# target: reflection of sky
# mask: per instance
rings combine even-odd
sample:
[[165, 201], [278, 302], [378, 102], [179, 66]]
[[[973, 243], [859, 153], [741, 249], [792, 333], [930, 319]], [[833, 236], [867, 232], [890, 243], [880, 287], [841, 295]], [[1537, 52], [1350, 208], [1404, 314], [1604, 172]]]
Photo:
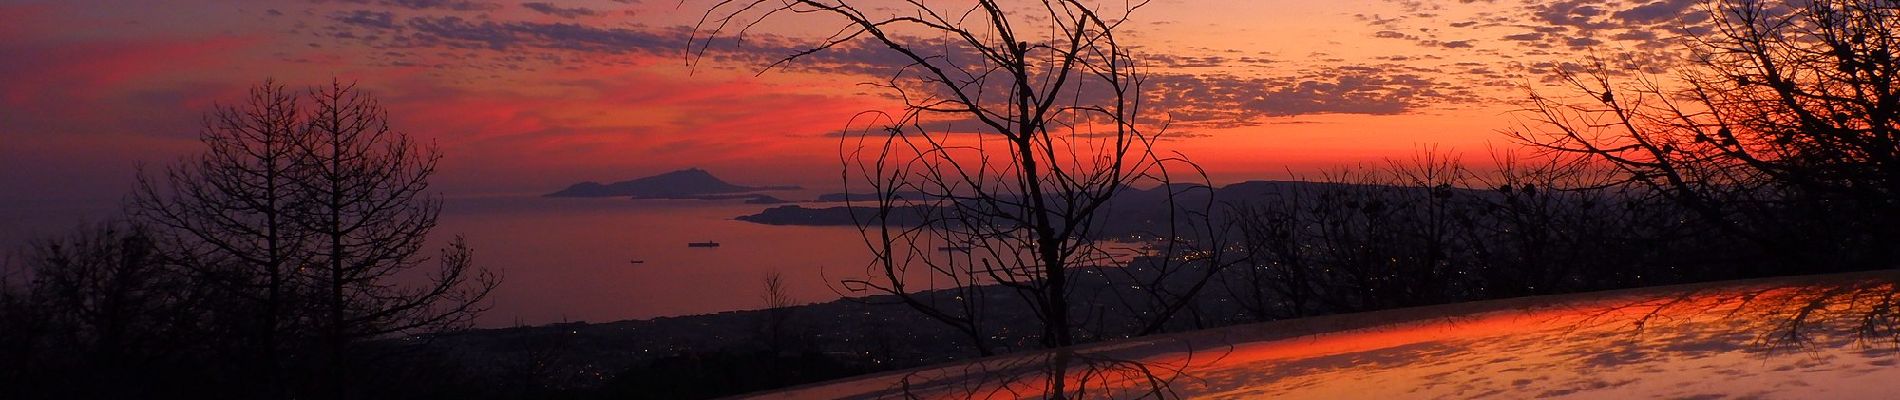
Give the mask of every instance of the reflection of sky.
[[[1900, 360], [1890, 336], [1861, 337], [1858, 330], [1869, 311], [1891, 303], [1895, 288], [1890, 280], [1844, 284], [1840, 280], [1817, 283], [1770, 283], [1684, 290], [1680, 287], [1620, 294], [1526, 299], [1318, 318], [1236, 327], [1085, 347], [1080, 354], [1104, 358], [1141, 361], [1172, 378], [1169, 389], [1184, 398], [1367, 399], [1438, 398], [1887, 398], [1900, 370], [1891, 367]], [[971, 384], [969, 376], [990, 376], [979, 380], [1000, 381], [997, 367], [983, 368], [965, 364], [909, 373], [913, 390], [929, 394], [947, 387], [963, 396], [1010, 397], [995, 384]], [[890, 393], [900, 374], [787, 392], [782, 395], [849, 396]], [[1788, 318], [1810, 311], [1801, 341], [1782, 341]], [[1016, 379], [1016, 395], [1033, 392], [1039, 379]], [[987, 362], [991, 366], [1009, 365], [1012, 355]], [[947, 386], [932, 380], [955, 375]], [[1127, 396], [1134, 391], [1094, 391]], [[1380, 321], [1413, 321], [1389, 325]]]
[[[698, 165], [739, 180], [831, 185], [836, 175], [835, 133], [856, 112], [890, 105], [878, 92], [856, 85], [886, 71], [888, 54], [858, 49], [829, 53], [789, 70], [753, 76], [762, 62], [799, 46], [837, 22], [803, 15], [767, 22], [741, 46], [721, 46], [694, 70], [684, 66], [685, 28], [709, 2], [606, 0], [539, 3], [483, 0], [67, 1], [0, 0], [0, 147], [0, 187], [33, 189], [0, 192], [0, 208], [31, 200], [110, 199], [121, 193], [137, 163], [165, 163], [189, 151], [200, 114], [267, 76], [302, 86], [333, 77], [359, 80], [384, 98], [400, 128], [439, 142], [448, 154], [441, 183], [459, 193], [542, 191], [579, 179], [611, 181]], [[1194, 137], [1170, 144], [1203, 162], [1219, 180], [1254, 178], [1334, 164], [1407, 156], [1421, 144], [1440, 144], [1478, 156], [1505, 141], [1494, 131], [1511, 127], [1508, 102], [1556, 64], [1589, 56], [1628, 57], [1637, 65], [1660, 66], [1657, 38], [1695, 21], [1685, 0], [1635, 1], [1194, 1], [1154, 1], [1124, 27], [1128, 43], [1139, 48], [1151, 69], [1151, 103]]]

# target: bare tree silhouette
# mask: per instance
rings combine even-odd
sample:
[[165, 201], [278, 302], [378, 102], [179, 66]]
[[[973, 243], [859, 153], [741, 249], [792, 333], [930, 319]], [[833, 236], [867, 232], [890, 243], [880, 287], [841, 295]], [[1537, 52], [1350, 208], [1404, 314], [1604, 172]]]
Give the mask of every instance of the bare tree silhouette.
[[797, 300], [791, 296], [784, 284], [783, 275], [777, 271], [772, 271], [762, 281], [762, 293], [761, 297], [766, 307], [762, 315], [760, 333], [768, 351], [776, 356], [792, 350], [800, 344], [793, 341], [800, 339], [794, 321]]
[[308, 261], [309, 235], [299, 224], [295, 214], [307, 200], [294, 185], [307, 156], [297, 145], [309, 140], [310, 131], [302, 124], [298, 100], [278, 83], [268, 81], [251, 89], [244, 104], [218, 107], [206, 120], [200, 139], [207, 151], [165, 171], [159, 178], [141, 173], [131, 207], [135, 217], [160, 227], [161, 239], [173, 259], [189, 267], [202, 281], [220, 288], [232, 301], [219, 307], [221, 324], [232, 327], [231, 339], [246, 350], [233, 355], [247, 361], [248, 369], [263, 378], [254, 384], [270, 390], [284, 387], [288, 337], [299, 334], [295, 306], [302, 295], [296, 270]]
[[[1086, 326], [1074, 312], [1075, 279], [1083, 268], [1118, 264], [1104, 246], [1115, 198], [1140, 182], [1157, 183], [1174, 206], [1170, 166], [1199, 171], [1184, 159], [1155, 151], [1166, 127], [1142, 114], [1142, 75], [1134, 55], [1114, 35], [1122, 23], [1146, 1], [1110, 7], [1077, 0], [1048, 0], [1015, 7], [987, 0], [960, 7], [908, 1], [897, 9], [859, 7], [844, 2], [805, 0], [779, 3], [720, 1], [710, 7], [697, 26], [692, 52], [700, 55], [721, 35], [740, 36], [761, 21], [785, 14], [820, 14], [845, 20], [837, 31], [814, 46], [772, 63], [768, 69], [826, 52], [863, 48], [889, 52], [905, 63], [880, 85], [902, 101], [901, 112], [864, 112], [852, 124], [840, 143], [847, 190], [863, 187], [876, 194], [869, 212], [853, 215], [875, 259], [862, 276], [843, 280], [844, 290], [861, 294], [883, 294], [963, 333], [982, 355], [994, 354], [992, 313], [1018, 300], [1040, 325], [1039, 345], [1053, 349], [1077, 344], [1077, 328]], [[1191, 302], [1212, 274], [1176, 292], [1153, 292], [1157, 304], [1135, 311], [1144, 321], [1134, 333], [1154, 332]], [[1158, 257], [1165, 264], [1149, 268], [1159, 274], [1181, 273], [1187, 268], [1165, 268], [1183, 258], [1205, 263], [1202, 257], [1176, 257], [1186, 250]], [[1190, 241], [1172, 224], [1163, 227], [1165, 248], [1173, 249]], [[1055, 379], [1050, 395], [1062, 396], [1064, 379]]]
[[[1015, 289], [1045, 324], [1042, 343], [1053, 348], [1075, 343], [1068, 293], [1074, 268], [1103, 261], [1097, 235], [1112, 198], [1143, 179], [1167, 184], [1167, 164], [1186, 160], [1158, 155], [1153, 146], [1163, 134], [1142, 117], [1138, 63], [1113, 34], [1125, 17], [1146, 2], [1127, 5], [1117, 15], [1102, 15], [1096, 6], [1078, 1], [1045, 1], [1018, 11], [993, 2], [981, 2], [959, 11], [915, 3], [891, 15], [834, 2], [796, 1], [779, 5], [720, 1], [701, 20], [699, 46], [709, 46], [712, 38], [781, 13], [823, 13], [846, 19], [846, 26], [820, 44], [776, 62], [775, 66], [825, 51], [857, 46], [882, 47], [909, 62], [882, 85], [905, 101], [900, 113], [867, 112], [864, 130], [846, 134], [844, 154], [848, 185], [866, 185], [877, 194], [875, 212], [859, 221], [877, 261], [867, 278], [848, 281], [851, 289], [891, 294], [921, 311], [966, 333], [988, 354], [977, 286], [995, 284]], [[938, 300], [916, 295], [929, 289], [949, 289], [961, 294]], [[902, 213], [921, 213], [927, 222], [915, 227], [896, 221]], [[922, 274], [950, 281], [925, 288], [910, 286]]]
[[1900, 146], [1896, 140], [1900, 94], [1892, 85], [1900, 71], [1893, 54], [1900, 40], [1893, 32], [1900, 21], [1887, 1], [1831, 0], [1796, 3], [1726, 0], [1708, 3], [1713, 29], [1690, 37], [1691, 63], [1674, 71], [1683, 86], [1678, 90], [1649, 77], [1624, 78], [1601, 62], [1591, 71], [1561, 75], [1583, 99], [1532, 94], [1531, 110], [1539, 121], [1512, 132], [1520, 141], [1552, 152], [1588, 155], [1621, 171], [1627, 183], [1648, 189], [1650, 195], [1673, 200], [1724, 235], [1733, 236], [1783, 261], [1781, 269], [1761, 263], [1737, 264], [1760, 267], [1738, 273], [1750, 275], [1889, 267], [1896, 255], [1887, 244], [1900, 237], [1900, 210], [1893, 201], [1900, 192]]
[[[399, 282], [397, 278], [431, 260], [422, 251], [440, 209], [440, 200], [425, 191], [438, 157], [433, 148], [419, 148], [404, 135], [389, 129], [385, 111], [371, 98], [340, 82], [309, 92], [311, 108], [304, 108], [297, 97], [272, 81], [254, 88], [243, 105], [221, 107], [208, 119], [201, 138], [208, 151], [166, 171], [162, 178], [142, 175], [130, 205], [134, 216], [155, 226], [167, 258], [219, 292], [208, 312], [218, 326], [236, 327], [227, 333], [237, 347], [230, 356], [253, 359], [248, 374], [264, 375], [255, 384], [264, 396], [284, 396], [312, 387], [335, 397], [349, 397], [348, 368], [353, 344], [394, 334], [462, 327], [485, 307], [484, 298], [499, 282], [495, 275], [472, 264], [470, 248], [458, 237], [434, 260], [440, 266], [417, 284]], [[320, 366], [326, 373], [306, 375], [301, 369]]]
[[294, 184], [300, 195], [309, 198], [296, 219], [312, 237], [311, 262], [300, 269], [310, 284], [311, 306], [321, 313], [313, 322], [326, 350], [330, 381], [323, 386], [340, 391], [347, 388], [348, 348], [357, 341], [416, 330], [436, 331], [464, 327], [487, 306], [482, 301], [499, 282], [495, 274], [471, 265], [471, 251], [458, 236], [438, 257], [439, 266], [422, 286], [395, 285], [398, 275], [421, 266], [430, 259], [423, 252], [428, 233], [435, 227], [441, 204], [440, 198], [425, 191], [440, 156], [433, 147], [418, 147], [407, 135], [390, 129], [385, 109], [372, 97], [341, 81], [333, 81], [329, 87], [310, 91], [313, 108], [306, 120], [310, 140], [294, 143], [303, 155]]

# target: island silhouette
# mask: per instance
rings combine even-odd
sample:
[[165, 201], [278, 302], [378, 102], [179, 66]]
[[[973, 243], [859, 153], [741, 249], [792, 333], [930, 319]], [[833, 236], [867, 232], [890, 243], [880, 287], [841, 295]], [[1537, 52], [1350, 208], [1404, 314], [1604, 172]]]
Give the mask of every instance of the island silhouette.
[[754, 192], [796, 190], [802, 189], [794, 185], [772, 186], [746, 186], [729, 183], [700, 168], [688, 168], [681, 170], [635, 179], [605, 184], [593, 181], [579, 182], [559, 191], [544, 195], [544, 197], [629, 197], [637, 199], [693, 199], [710, 200], [769, 197]]

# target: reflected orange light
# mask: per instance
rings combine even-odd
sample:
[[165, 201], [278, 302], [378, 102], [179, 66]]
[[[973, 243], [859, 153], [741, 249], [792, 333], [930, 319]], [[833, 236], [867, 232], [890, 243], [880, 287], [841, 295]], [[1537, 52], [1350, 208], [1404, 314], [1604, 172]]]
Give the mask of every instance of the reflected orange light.
[[[1586, 393], [1590, 396], [1684, 397], [1704, 393], [1768, 393], [1820, 382], [1839, 383], [1824, 389], [1804, 388], [1800, 396], [1831, 393], [1864, 398], [1890, 379], [1900, 379], [1900, 370], [1848, 368], [1861, 358], [1893, 362], [1893, 352], [1868, 352], [1852, 345], [1859, 321], [1896, 301], [1894, 281], [1860, 276], [1821, 282], [1792, 280], [1640, 290], [1578, 296], [1530, 298], [1302, 319], [1106, 343], [1078, 348], [1063, 379], [1067, 388], [1088, 387], [1088, 397], [1136, 398], [1156, 388], [1145, 375], [1087, 360], [1131, 360], [1165, 378], [1165, 392], [1192, 398], [1425, 398], [1497, 395], [1509, 398], [1549, 396], [1555, 393]], [[927, 398], [1036, 398], [1049, 389], [1052, 352], [1008, 356], [762, 396], [873, 397], [905, 392]], [[1760, 341], [1780, 336], [1799, 317], [1811, 351], [1784, 357]], [[1756, 377], [1749, 380], [1709, 385], [1718, 371]]]

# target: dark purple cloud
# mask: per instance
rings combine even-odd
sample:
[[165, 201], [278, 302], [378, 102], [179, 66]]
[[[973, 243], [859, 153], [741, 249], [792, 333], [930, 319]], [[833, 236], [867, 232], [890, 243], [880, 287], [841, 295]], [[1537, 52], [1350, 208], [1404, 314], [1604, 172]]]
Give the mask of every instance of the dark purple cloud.
[[1706, 15], [1696, 15], [1701, 13], [1696, 11], [1694, 6], [1703, 3], [1699, 0], [1661, 0], [1615, 12], [1612, 17], [1627, 24], [1640, 25], [1655, 25], [1684, 20], [1688, 17], [1706, 18]]
[[1174, 123], [1188, 127], [1220, 127], [1254, 125], [1267, 118], [1314, 114], [1354, 114], [1391, 115], [1409, 112], [1433, 103], [1474, 101], [1476, 100], [1421, 74], [1406, 71], [1401, 67], [1387, 65], [1377, 67], [1355, 66], [1315, 70], [1298, 77], [1255, 78], [1226, 75], [1155, 74], [1148, 78], [1150, 102], [1172, 117]]
[[1560, 0], [1554, 1], [1533, 3], [1529, 8], [1532, 15], [1535, 19], [1555, 26], [1564, 26], [1585, 29], [1604, 29], [1616, 27], [1604, 17], [1609, 13], [1600, 7], [1606, 2], [1599, 0]]
[[361, 5], [377, 5], [394, 9], [421, 10], [457, 11], [465, 12], [474, 11], [486, 11], [498, 9], [502, 6], [497, 3], [468, 0], [309, 0], [310, 2], [319, 4], [330, 3], [337, 3]]
[[[1703, 8], [1703, 0], [1386, 0], [1409, 11], [1396, 16], [1360, 17], [1364, 21], [1375, 22], [1379, 30], [1372, 36], [1380, 38], [1407, 38], [1420, 47], [1446, 49], [1448, 58], [1464, 52], [1470, 56], [1511, 60], [1488, 70], [1508, 70], [1512, 72], [1547, 73], [1557, 69], [1529, 67], [1541, 63], [1557, 64], [1584, 62], [1588, 59], [1608, 60], [1621, 66], [1618, 71], [1663, 72], [1687, 61], [1682, 52], [1686, 45], [1678, 39], [1708, 32], [1711, 17]], [[1496, 4], [1471, 17], [1443, 21], [1434, 10], [1454, 1], [1464, 3], [1482, 2]], [[1448, 81], [1506, 88], [1520, 86], [1525, 79], [1486, 75], [1473, 82], [1447, 76]], [[1454, 32], [1462, 35], [1483, 31], [1496, 36], [1443, 38], [1438, 36], [1446, 26], [1463, 29]], [[1398, 36], [1387, 32], [1424, 32], [1418, 35]], [[1475, 41], [1489, 37], [1503, 39], [1486, 43]]]
[[394, 13], [383, 11], [355, 10], [336, 15], [335, 19], [339, 22], [348, 25], [380, 30], [398, 29]]
[[562, 7], [551, 3], [541, 2], [528, 2], [521, 5], [525, 8], [540, 13], [568, 19], [573, 19], [601, 15], [598, 11], [583, 7]]
[[[1429, 77], [1438, 71], [1389, 64], [1377, 66], [1310, 66], [1294, 71], [1274, 71], [1282, 77], [1245, 77], [1226, 73], [1189, 73], [1180, 69], [1274, 64], [1264, 57], [1237, 54], [1195, 55], [1159, 53], [1142, 55], [1143, 65], [1153, 69], [1148, 76], [1149, 104], [1164, 108], [1178, 126], [1239, 126], [1256, 124], [1267, 118], [1311, 114], [1400, 114], [1438, 103], [1476, 101], [1469, 87], [1448, 84]], [[467, 65], [466, 60], [431, 60], [432, 49], [457, 50], [457, 59], [472, 55], [495, 58], [494, 65], [526, 65], [525, 59], [558, 62], [580, 56], [635, 55], [688, 58], [687, 49], [693, 33], [688, 28], [608, 27], [572, 23], [511, 20], [423, 14], [403, 18], [384, 12], [363, 10], [332, 14], [333, 30], [362, 44], [384, 50], [380, 55], [388, 65]], [[877, 46], [849, 43], [804, 57], [781, 68], [803, 72], [855, 75], [877, 81], [911, 64], [911, 60]], [[728, 38], [710, 45], [700, 65], [757, 68], [800, 51], [811, 42], [755, 33], [741, 42]], [[930, 61], [949, 70], [963, 69], [980, 58], [968, 50], [951, 46], [948, 56]], [[533, 1], [522, 6], [542, 13], [559, 16], [566, 8]], [[1479, 43], [1474, 39], [1435, 42], [1434, 46], [1466, 50]], [[1395, 39], [1419, 40], [1414, 36], [1394, 30], [1388, 34]], [[1085, 89], [1079, 96], [1100, 96]]]
[[1503, 39], [1513, 41], [1540, 41], [1544, 39], [1546, 35], [1540, 32], [1529, 32], [1525, 33], [1504, 36]]
[[497, 9], [502, 6], [497, 3], [463, 0], [379, 0], [379, 4], [417, 10], [479, 11], [485, 11]]
[[1388, 30], [1383, 30], [1375, 33], [1373, 37], [1392, 39], [1400, 39], [1413, 40], [1417, 39], [1415, 36], [1396, 31]]

